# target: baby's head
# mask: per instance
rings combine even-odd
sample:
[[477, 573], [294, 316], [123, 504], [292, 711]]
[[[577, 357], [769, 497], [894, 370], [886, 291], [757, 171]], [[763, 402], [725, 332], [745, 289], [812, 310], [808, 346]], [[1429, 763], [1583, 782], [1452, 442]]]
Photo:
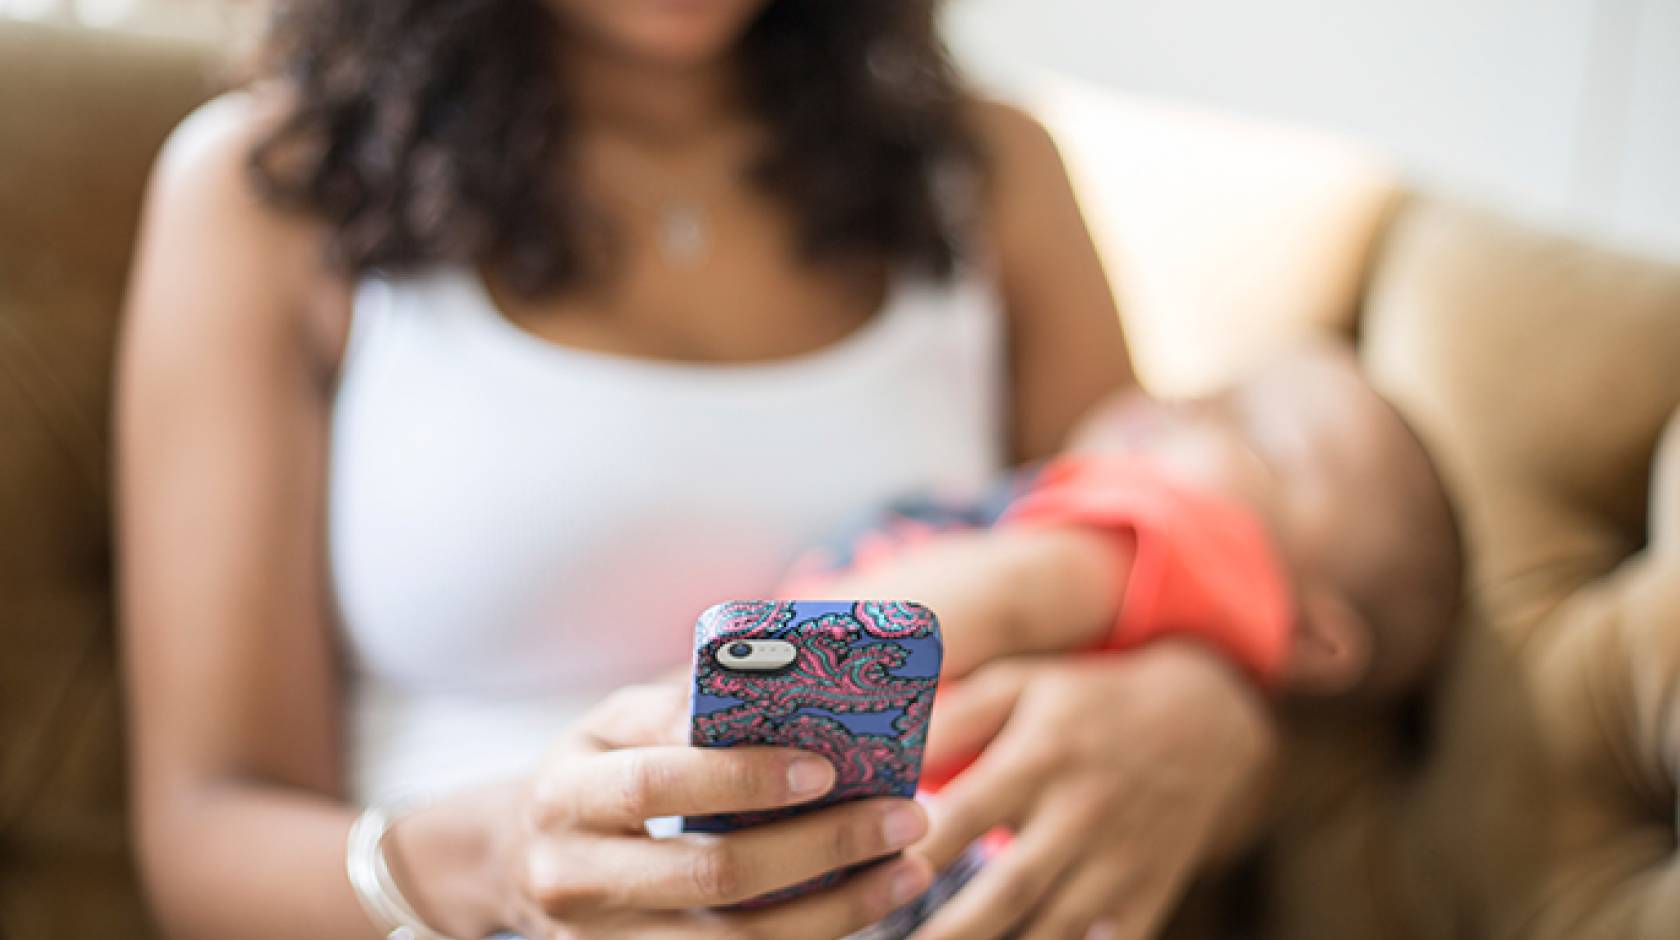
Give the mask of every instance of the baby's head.
[[1297, 606], [1297, 628], [1286, 666], [1285, 685], [1291, 692], [1314, 695], [1360, 693], [1384, 698], [1408, 687], [1431, 668], [1459, 602], [1463, 560], [1456, 521], [1431, 458], [1400, 414], [1367, 382], [1351, 353], [1342, 346], [1322, 341], [1282, 355], [1218, 395], [1180, 402], [1158, 401], [1136, 392], [1124, 394], [1094, 412], [1075, 433], [1074, 449], [1144, 453], [1184, 481], [1234, 496], [1258, 511], [1268, 525], [1291, 578]]

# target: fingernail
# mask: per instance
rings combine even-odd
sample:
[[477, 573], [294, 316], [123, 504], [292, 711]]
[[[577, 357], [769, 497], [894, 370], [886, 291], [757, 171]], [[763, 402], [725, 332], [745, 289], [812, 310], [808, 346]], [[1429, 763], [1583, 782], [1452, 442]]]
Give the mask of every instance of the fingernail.
[[899, 866], [898, 870], [891, 875], [889, 886], [889, 899], [891, 907], [895, 910], [915, 900], [928, 888], [930, 880], [928, 873], [921, 865], [907, 863]]
[[795, 796], [817, 796], [829, 789], [833, 775], [833, 770], [829, 762], [816, 758], [800, 758], [790, 764], [787, 773], [787, 781], [789, 789]]
[[1101, 921], [1091, 926], [1084, 936], [1084, 940], [1114, 940], [1117, 934], [1116, 928], [1109, 921]]
[[925, 833], [927, 827], [925, 814], [914, 804], [896, 806], [887, 812], [882, 821], [882, 830], [886, 846], [895, 849], [905, 847], [917, 840]]

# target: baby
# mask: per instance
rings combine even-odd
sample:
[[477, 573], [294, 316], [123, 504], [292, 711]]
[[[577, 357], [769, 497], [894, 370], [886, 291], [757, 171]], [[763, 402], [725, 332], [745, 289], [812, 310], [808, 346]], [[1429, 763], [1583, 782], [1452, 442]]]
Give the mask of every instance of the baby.
[[787, 596], [913, 597], [937, 611], [946, 633], [946, 677], [957, 677], [1003, 655], [1131, 646], [1161, 635], [1190, 635], [1212, 642], [1281, 696], [1347, 696], [1380, 701], [1405, 691], [1430, 672], [1459, 601], [1462, 558], [1455, 518], [1429, 455], [1398, 412], [1367, 383], [1349, 350], [1319, 341], [1279, 356], [1239, 383], [1206, 398], [1173, 403], [1126, 392], [1094, 409], [1075, 433], [1067, 455], [1045, 468], [1018, 473], [978, 501], [905, 500], [838, 542], [801, 559], [781, 592]]
[[[1167, 403], [1133, 391], [1103, 403], [1077, 428], [1067, 453], [1047, 466], [1015, 474], [978, 500], [906, 499], [795, 564], [783, 596], [911, 597], [936, 610], [945, 629], [947, 678], [958, 678], [992, 660], [1022, 654], [1125, 649], [1162, 636], [1193, 636], [1224, 652], [1278, 698], [1339, 698], [1341, 707], [1390, 703], [1430, 675], [1460, 600], [1462, 556], [1455, 516], [1429, 455], [1398, 412], [1367, 383], [1350, 352], [1325, 341], [1284, 354], [1218, 395]], [[861, 936], [877, 940], [906, 936], [980, 869], [990, 851], [982, 844], [970, 850], [922, 899]], [[1259, 834], [1233, 831], [1219, 841], [1232, 849]], [[960, 768], [928, 767], [934, 786]]]

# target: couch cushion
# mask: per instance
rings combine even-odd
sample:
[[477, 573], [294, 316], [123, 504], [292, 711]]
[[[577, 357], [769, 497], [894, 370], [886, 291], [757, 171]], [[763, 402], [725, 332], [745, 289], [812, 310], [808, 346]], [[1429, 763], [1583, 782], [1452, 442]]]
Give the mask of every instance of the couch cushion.
[[1026, 98], [1061, 146], [1087, 221], [1110, 275], [1140, 380], [1153, 391], [1176, 396], [1206, 392], [1231, 380], [1241, 369], [1305, 332], [1352, 332], [1372, 248], [1402, 190], [1398, 176], [1383, 160], [1347, 139], [1299, 127], [1205, 110], [1056, 77], [1039, 81]]
[[0, 23], [0, 644], [0, 898], [0, 937], [143, 936], [142, 919], [126, 853], [120, 726], [110, 594], [107, 426], [113, 336], [142, 187], [152, 157], [170, 127], [212, 90], [205, 53], [196, 48], [98, 33]]

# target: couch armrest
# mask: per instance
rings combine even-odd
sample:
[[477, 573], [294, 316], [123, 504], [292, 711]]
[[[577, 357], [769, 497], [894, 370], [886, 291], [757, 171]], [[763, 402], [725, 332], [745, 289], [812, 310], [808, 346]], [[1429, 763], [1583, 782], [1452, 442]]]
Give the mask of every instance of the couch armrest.
[[1536, 642], [1534, 686], [1541, 694], [1547, 748], [1555, 763], [1552, 779], [1557, 863], [1541, 886], [1530, 936], [1549, 938], [1668, 938], [1680, 931], [1680, 414], [1678, 410], [1666, 425], [1653, 467], [1647, 547], [1608, 577], [1583, 590], [1558, 610]]

